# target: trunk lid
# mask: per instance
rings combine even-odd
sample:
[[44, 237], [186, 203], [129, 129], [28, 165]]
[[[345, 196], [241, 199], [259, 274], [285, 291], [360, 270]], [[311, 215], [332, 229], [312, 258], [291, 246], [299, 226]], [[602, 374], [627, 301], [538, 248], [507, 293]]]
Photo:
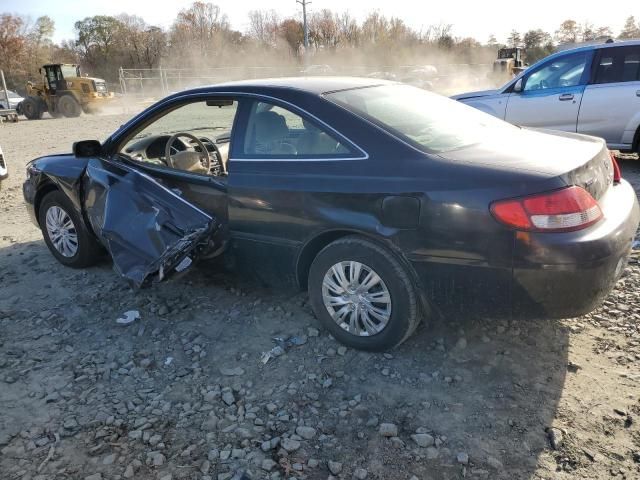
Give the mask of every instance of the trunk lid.
[[442, 158], [451, 161], [479, 165], [483, 165], [501, 170], [514, 171], [525, 171], [549, 178], [558, 177], [566, 184], [579, 186], [586, 189], [597, 201], [613, 183], [613, 167], [605, 142], [601, 139], [573, 133], [554, 131], [545, 131], [522, 128], [510, 131], [509, 137], [497, 138], [490, 138], [480, 143], [461, 149], [439, 154]]

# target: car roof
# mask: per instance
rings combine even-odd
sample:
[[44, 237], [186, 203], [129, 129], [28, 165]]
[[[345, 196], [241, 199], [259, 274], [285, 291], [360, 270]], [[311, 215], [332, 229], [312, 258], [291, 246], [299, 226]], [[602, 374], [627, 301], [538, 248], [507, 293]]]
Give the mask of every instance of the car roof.
[[634, 39], [636, 40], [615, 41], [607, 43], [607, 42], [590, 43], [582, 45], [579, 45], [561, 50], [545, 58], [549, 58], [553, 56], [561, 55], [574, 52], [612, 48], [624, 46], [640, 46], [640, 39]]
[[319, 95], [328, 92], [396, 83], [396, 82], [369, 78], [338, 76], [314, 76], [312, 77], [290, 77], [255, 79], [227, 82], [204, 87], [197, 90], [208, 89], [212, 90], [236, 89], [245, 91], [255, 88], [293, 89], [313, 94]]

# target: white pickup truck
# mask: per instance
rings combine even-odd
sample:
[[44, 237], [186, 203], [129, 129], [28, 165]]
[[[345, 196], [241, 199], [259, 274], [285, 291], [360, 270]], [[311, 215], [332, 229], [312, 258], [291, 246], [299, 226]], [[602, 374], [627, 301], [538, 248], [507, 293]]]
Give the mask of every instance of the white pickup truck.
[[517, 125], [576, 132], [604, 138], [610, 149], [640, 152], [640, 40], [584, 46], [556, 53], [539, 61], [499, 89], [479, 92], [471, 92], [452, 96], [457, 100]]

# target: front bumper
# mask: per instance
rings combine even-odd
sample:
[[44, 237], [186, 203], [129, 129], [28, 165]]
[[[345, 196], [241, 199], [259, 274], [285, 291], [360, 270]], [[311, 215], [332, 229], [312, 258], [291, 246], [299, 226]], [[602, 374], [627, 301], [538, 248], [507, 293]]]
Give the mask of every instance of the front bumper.
[[40, 228], [37, 217], [35, 209], [35, 203], [37, 191], [36, 187], [29, 177], [27, 178], [23, 184], [23, 194], [25, 201], [25, 206], [30, 219], [36, 227]]

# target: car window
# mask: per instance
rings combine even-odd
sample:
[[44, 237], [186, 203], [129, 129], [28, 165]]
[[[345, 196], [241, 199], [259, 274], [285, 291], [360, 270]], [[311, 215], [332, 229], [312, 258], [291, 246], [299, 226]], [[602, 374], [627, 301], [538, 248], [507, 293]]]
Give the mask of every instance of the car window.
[[345, 90], [325, 94], [326, 98], [376, 124], [385, 130], [424, 151], [438, 153], [466, 147], [491, 138], [507, 137], [518, 131], [516, 127], [485, 113], [456, 101], [412, 86], [397, 84]]
[[329, 133], [309, 119], [280, 106], [265, 102], [256, 101], [252, 104], [247, 122], [246, 132], [240, 156], [259, 158], [336, 158], [353, 156], [353, 152], [334, 135]]
[[528, 75], [523, 90], [530, 91], [553, 88], [575, 86], [580, 84], [587, 61], [590, 57], [589, 52], [582, 52], [563, 56], [543, 65], [535, 71]]
[[[230, 136], [238, 105], [237, 101], [222, 99], [210, 99], [191, 103], [172, 109], [143, 128], [133, 133], [125, 142], [120, 151], [134, 160], [150, 164], [205, 174], [209, 173], [217, 175], [226, 173]], [[172, 136], [179, 133], [187, 134], [174, 139], [169, 147], [170, 156], [166, 156], [166, 148]], [[208, 157], [196, 154], [203, 152], [202, 146], [208, 151]]]
[[625, 82], [640, 81], [640, 47], [633, 46], [631, 47], [624, 47], [603, 49], [600, 60], [597, 66], [594, 78], [594, 83], [599, 84]]

